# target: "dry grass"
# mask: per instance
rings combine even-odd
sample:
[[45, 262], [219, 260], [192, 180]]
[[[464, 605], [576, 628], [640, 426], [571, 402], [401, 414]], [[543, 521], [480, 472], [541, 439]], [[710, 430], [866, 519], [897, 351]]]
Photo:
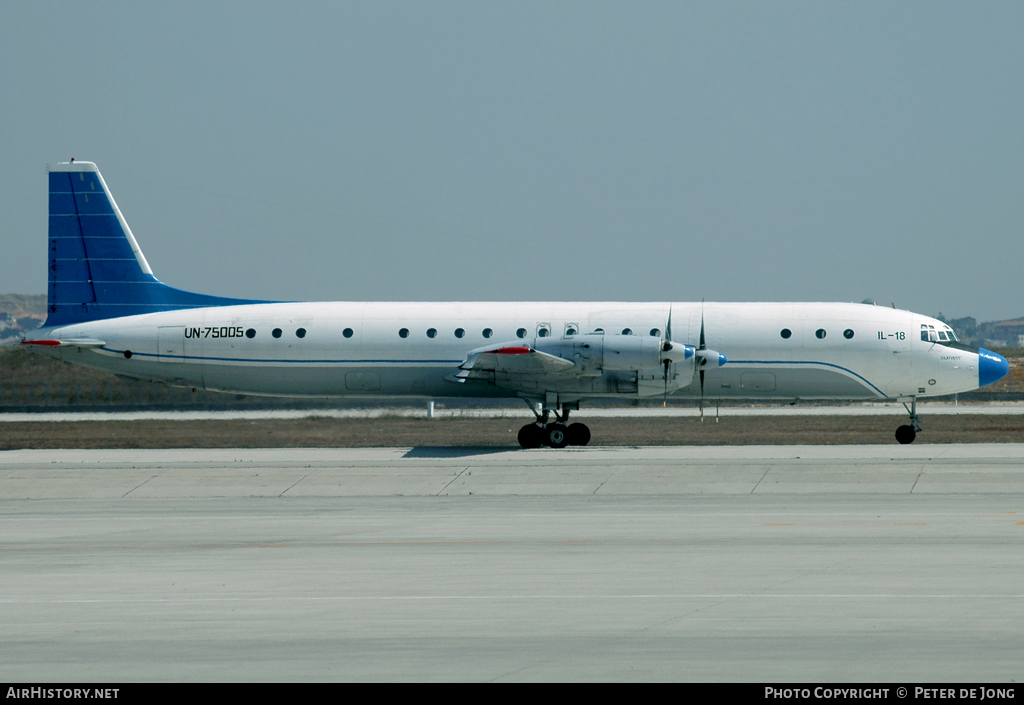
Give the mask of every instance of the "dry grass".
[[[162, 421], [158, 420], [0, 423], [0, 450], [27, 448], [145, 448], [308, 447], [518, 447], [516, 436], [522, 422], [505, 419], [407, 419], [403, 418], [351, 419], [310, 418], [295, 420]], [[593, 433], [592, 445], [616, 446], [633, 445], [868, 444], [895, 444], [893, 433], [897, 425], [907, 422], [902, 416], [819, 417], [723, 417], [718, 424], [711, 418], [702, 424], [697, 418], [594, 419], [587, 422]], [[916, 443], [1024, 442], [1024, 416], [1018, 415], [926, 416]]]

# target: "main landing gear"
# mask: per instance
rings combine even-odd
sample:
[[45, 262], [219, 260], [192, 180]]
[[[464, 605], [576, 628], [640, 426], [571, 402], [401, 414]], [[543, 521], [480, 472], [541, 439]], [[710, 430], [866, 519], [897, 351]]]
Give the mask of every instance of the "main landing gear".
[[[546, 405], [539, 414], [531, 401], [527, 401], [536, 416], [536, 422], [523, 426], [518, 433], [518, 441], [523, 448], [538, 448], [542, 446], [548, 446], [554, 448], [563, 448], [570, 445], [584, 446], [588, 444], [591, 438], [591, 432], [585, 424], [579, 423], [568, 423], [570, 409], [565, 405], [558, 405], [554, 410]], [[554, 424], [549, 421], [553, 411], [555, 419]]]
[[898, 428], [895, 433], [896, 440], [901, 444], [909, 444], [914, 442], [917, 433], [922, 430], [920, 425], [918, 416], [916, 413], [916, 397], [911, 400], [911, 406], [908, 408], [905, 402], [903, 404], [910, 416], [911, 425], [903, 425]]

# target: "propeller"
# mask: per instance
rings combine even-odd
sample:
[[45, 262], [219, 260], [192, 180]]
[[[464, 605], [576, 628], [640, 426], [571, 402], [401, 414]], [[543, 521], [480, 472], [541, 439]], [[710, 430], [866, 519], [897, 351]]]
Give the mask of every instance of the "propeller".
[[705, 332], [704, 314], [702, 308], [701, 315], [701, 324], [698, 347], [672, 342], [672, 309], [670, 304], [661, 350], [661, 362], [663, 366], [664, 392], [663, 406], [667, 406], [667, 401], [672, 364], [686, 360], [693, 356], [695, 357], [695, 366], [698, 371], [701, 392], [700, 399], [701, 418], [703, 419], [703, 406], [705, 391], [705, 372], [707, 367], [719, 367], [727, 363], [726, 356], [707, 348]]
[[[704, 420], [705, 368], [708, 359], [702, 355], [696, 360], [699, 367], [700, 396], [699, 407], [701, 424]], [[705, 330], [703, 309], [702, 305], [701, 320], [701, 325], [699, 337], [699, 344], [698, 351], [702, 353], [706, 350]]]
[[669, 392], [669, 378], [670, 368], [673, 361], [664, 355], [665, 352], [671, 352], [672, 348], [671, 341], [671, 326], [672, 310], [671, 303], [667, 321], [664, 341], [662, 347], [664, 371], [664, 389], [663, 408], [667, 408], [667, 400]]
[[708, 349], [706, 345], [704, 314], [702, 301], [701, 324], [699, 338], [699, 344], [695, 352], [696, 360], [696, 366], [698, 370], [700, 387], [700, 398], [699, 405], [701, 422], [703, 422], [704, 418], [705, 376], [705, 371], [708, 366], [717, 367], [723, 366], [728, 361], [726, 356], [713, 350]]
[[667, 407], [667, 399], [669, 391], [669, 383], [672, 364], [689, 359], [695, 352], [694, 347], [683, 344], [672, 342], [671, 325], [672, 311], [671, 304], [661, 347], [661, 361], [664, 368], [664, 398], [663, 405]]

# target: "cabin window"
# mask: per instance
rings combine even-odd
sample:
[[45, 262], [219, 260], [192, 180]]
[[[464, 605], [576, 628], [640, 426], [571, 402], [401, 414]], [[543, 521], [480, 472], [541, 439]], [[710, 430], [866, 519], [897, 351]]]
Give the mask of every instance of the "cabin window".
[[464, 337], [465, 333], [464, 329], [460, 328], [457, 328], [454, 332], [455, 337], [460, 339]]
[[343, 336], [346, 338], [350, 338], [352, 337], [354, 333], [353, 329], [349, 328], [345, 328], [343, 332]]
[[516, 333], [517, 337], [521, 339], [525, 338], [528, 331], [524, 328], [519, 328]]
[[537, 332], [537, 337], [546, 337], [550, 335], [550, 327], [546, 324], [543, 323], [538, 325]]
[[572, 337], [578, 334], [578, 325], [570, 323], [565, 325], [564, 337]]
[[661, 337], [661, 333], [660, 329], [656, 328], [652, 328], [649, 333], [650, 336], [655, 337]]
[[632, 331], [631, 329], [627, 327], [622, 330], [621, 334], [624, 335], [632, 335]]
[[825, 330], [826, 329], [818, 329], [815, 333], [816, 337], [819, 339], [823, 339], [825, 338], [827, 334]]
[[303, 339], [306, 335], [306, 329], [302, 328], [298, 328], [296, 331], [296, 336], [301, 339], [302, 337]]
[[493, 334], [493, 330], [489, 328], [485, 328], [482, 332], [483, 337], [487, 339], [491, 338]]
[[272, 332], [272, 336], [275, 338], [280, 338], [282, 335], [282, 329], [278, 328], [274, 328]]
[[246, 337], [251, 339], [255, 337], [256, 333], [255, 329], [249, 328], [246, 332]]
[[783, 339], [788, 339], [792, 336], [792, 332], [789, 328], [785, 328], [781, 330], [780, 334]]
[[433, 328], [429, 328], [426, 333], [428, 338], [432, 338], [431, 339], [435, 338], [437, 334], [437, 330]]
[[843, 334], [846, 339], [852, 339], [854, 336], [854, 331], [851, 329], [846, 329]]
[[406, 328], [402, 328], [399, 332], [399, 336], [404, 339], [405, 338], [407, 338], [409, 334], [409, 330]]

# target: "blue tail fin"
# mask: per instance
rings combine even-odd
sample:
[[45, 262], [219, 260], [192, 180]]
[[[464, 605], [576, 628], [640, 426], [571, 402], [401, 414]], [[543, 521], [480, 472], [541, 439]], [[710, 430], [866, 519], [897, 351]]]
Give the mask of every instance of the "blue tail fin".
[[49, 264], [48, 317], [44, 325], [49, 327], [81, 322], [179, 309], [259, 303], [266, 302], [202, 295], [170, 287], [156, 279], [94, 163], [73, 161], [49, 166]]

